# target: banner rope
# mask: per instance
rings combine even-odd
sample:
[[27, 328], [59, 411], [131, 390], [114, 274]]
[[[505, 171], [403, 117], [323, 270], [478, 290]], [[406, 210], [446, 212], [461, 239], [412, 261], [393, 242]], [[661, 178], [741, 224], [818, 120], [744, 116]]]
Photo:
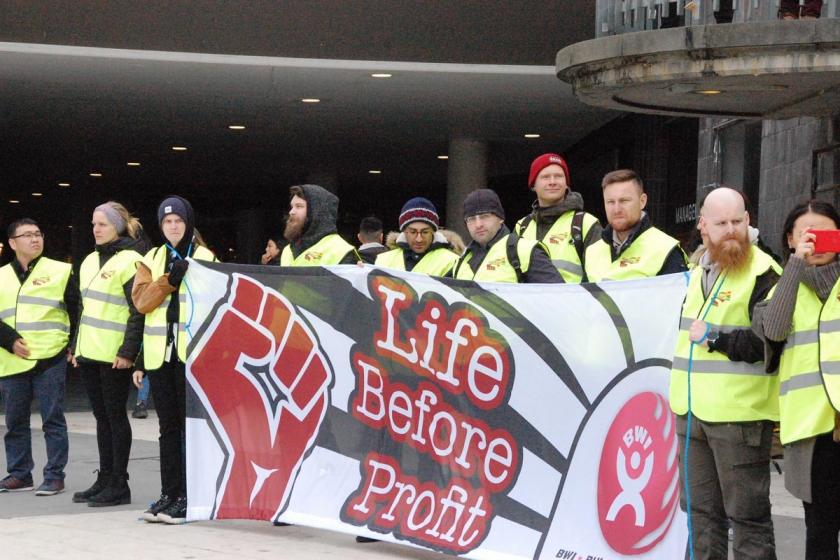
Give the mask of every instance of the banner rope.
[[[702, 337], [699, 341], [691, 341], [689, 352], [687, 371], [687, 399], [688, 405], [686, 435], [686, 439], [684, 455], [684, 489], [686, 497], [686, 508], [689, 543], [689, 556], [690, 560], [694, 560], [693, 531], [693, 525], [691, 509], [691, 495], [689, 483], [689, 456], [690, 440], [692, 421], [692, 404], [691, 375], [693, 367], [693, 355], [695, 346], [705, 341], [711, 329], [711, 325], [707, 322], [705, 331]], [[725, 274], [721, 279], [711, 299], [700, 319], [704, 321], [716, 299], [720, 291], [725, 280]]]

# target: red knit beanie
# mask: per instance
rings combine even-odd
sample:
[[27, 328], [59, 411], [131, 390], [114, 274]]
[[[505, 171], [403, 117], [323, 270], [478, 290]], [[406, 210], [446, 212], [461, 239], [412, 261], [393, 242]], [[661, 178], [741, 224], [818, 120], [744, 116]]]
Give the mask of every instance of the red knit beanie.
[[534, 159], [531, 165], [528, 181], [528, 187], [532, 189], [539, 173], [545, 168], [553, 164], [560, 165], [565, 174], [567, 187], [571, 187], [571, 180], [568, 165], [562, 156], [554, 153], [546, 153]]

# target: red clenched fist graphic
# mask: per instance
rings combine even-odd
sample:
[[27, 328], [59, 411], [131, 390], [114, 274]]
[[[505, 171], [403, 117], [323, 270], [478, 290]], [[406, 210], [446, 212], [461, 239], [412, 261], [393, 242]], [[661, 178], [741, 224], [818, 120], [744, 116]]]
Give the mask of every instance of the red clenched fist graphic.
[[293, 481], [307, 452], [312, 446], [328, 405], [328, 388], [332, 379], [332, 372], [318, 345], [317, 337], [283, 296], [248, 277], [234, 273], [230, 298], [220, 308], [195, 348], [191, 365], [191, 374], [198, 386], [199, 393], [226, 448], [228, 456], [216, 499], [216, 518], [276, 519], [288, 500]]

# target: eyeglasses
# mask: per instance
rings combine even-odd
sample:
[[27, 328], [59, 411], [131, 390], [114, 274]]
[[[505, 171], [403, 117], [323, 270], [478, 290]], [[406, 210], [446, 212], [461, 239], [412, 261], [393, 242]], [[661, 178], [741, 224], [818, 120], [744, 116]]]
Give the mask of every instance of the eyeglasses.
[[45, 236], [42, 232], [38, 231], [39, 232], [28, 232], [15, 236], [11, 237], [11, 239], [15, 239], [22, 238], [26, 239], [27, 241], [31, 241], [37, 239], [41, 239]]

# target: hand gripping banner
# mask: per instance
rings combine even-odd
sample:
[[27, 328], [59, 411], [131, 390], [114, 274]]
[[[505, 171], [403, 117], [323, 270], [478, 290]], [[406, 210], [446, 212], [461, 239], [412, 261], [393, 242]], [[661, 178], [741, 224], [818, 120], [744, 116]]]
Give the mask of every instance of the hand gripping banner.
[[685, 519], [679, 508], [678, 456], [674, 419], [665, 396], [686, 280], [680, 275], [635, 281], [580, 285], [506, 285], [446, 280], [370, 267], [285, 268], [191, 263], [187, 277], [189, 330], [187, 452], [189, 520], [231, 518], [277, 520], [377, 538], [471, 558], [573, 559], [682, 558], [686, 549]]

